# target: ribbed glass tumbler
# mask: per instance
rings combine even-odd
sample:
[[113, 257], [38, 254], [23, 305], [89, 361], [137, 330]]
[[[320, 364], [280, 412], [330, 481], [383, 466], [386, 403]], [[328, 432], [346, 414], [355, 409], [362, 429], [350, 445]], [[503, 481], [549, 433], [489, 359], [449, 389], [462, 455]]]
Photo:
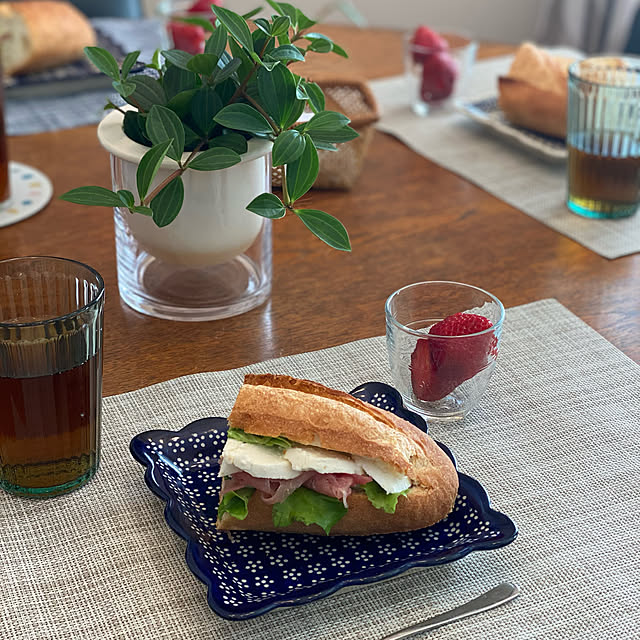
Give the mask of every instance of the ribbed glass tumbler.
[[570, 210], [582, 216], [592, 218], [621, 218], [633, 215], [640, 205], [640, 58], [607, 58], [588, 58], [572, 64], [569, 69], [567, 131], [568, 155], [568, 189], [567, 204]]
[[21, 496], [44, 497], [65, 493], [83, 485], [95, 475], [99, 462], [101, 405], [104, 284], [101, 275], [86, 265], [68, 259], [49, 257], [26, 257], [0, 261], [0, 487]]

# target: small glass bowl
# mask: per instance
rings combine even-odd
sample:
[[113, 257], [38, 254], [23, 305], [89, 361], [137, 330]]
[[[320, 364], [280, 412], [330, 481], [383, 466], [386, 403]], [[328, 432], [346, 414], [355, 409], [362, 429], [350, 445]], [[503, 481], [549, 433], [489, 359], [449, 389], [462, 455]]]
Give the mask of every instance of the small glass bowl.
[[[387, 349], [393, 383], [408, 407], [429, 418], [446, 421], [462, 419], [477, 405], [488, 385], [496, 364], [505, 313], [502, 303], [493, 295], [479, 288], [462, 283], [442, 281], [430, 281], [408, 285], [391, 294], [385, 303]], [[487, 318], [493, 325], [483, 331], [459, 336], [430, 334], [429, 330], [436, 323], [459, 312], [474, 314]]]
[[448, 106], [452, 101], [463, 94], [476, 58], [477, 43], [468, 36], [444, 32], [440, 34], [449, 46], [445, 49], [425, 47], [413, 44], [413, 34], [406, 34], [404, 47], [405, 57], [405, 70], [411, 98], [411, 107], [417, 115], [426, 116], [432, 108], [440, 108]]

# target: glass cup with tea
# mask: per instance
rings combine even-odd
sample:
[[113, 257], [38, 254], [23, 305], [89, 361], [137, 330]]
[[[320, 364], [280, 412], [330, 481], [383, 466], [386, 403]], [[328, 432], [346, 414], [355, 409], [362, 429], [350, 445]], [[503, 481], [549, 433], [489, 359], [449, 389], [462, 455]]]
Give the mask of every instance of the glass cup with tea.
[[9, 166], [7, 144], [4, 117], [4, 97], [3, 93], [4, 87], [4, 83], [0, 59], [0, 207], [8, 203], [10, 199], [10, 189]]
[[104, 284], [101, 275], [87, 265], [67, 259], [50, 257], [25, 257], [0, 261], [0, 487], [14, 494], [30, 497], [44, 497], [62, 494], [82, 486], [92, 478], [98, 469], [100, 437]]
[[568, 156], [568, 189], [567, 204], [570, 210], [582, 216], [592, 218], [621, 218], [633, 215], [640, 205], [640, 58], [595, 57], [575, 62], [569, 67], [567, 130]]
[[461, 420], [478, 404], [488, 385], [496, 364], [505, 312], [502, 303], [493, 295], [479, 288], [462, 283], [442, 281], [428, 281], [408, 285], [391, 294], [385, 304], [387, 348], [393, 383], [408, 407], [429, 418], [445, 421]]

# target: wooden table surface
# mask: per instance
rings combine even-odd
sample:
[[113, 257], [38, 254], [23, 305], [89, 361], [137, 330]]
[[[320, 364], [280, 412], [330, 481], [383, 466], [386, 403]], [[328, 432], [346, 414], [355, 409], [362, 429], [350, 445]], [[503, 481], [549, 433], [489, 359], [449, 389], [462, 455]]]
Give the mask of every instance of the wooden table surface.
[[[640, 254], [609, 261], [408, 149], [389, 135], [376, 133], [361, 176], [351, 192], [313, 191], [306, 206], [325, 210], [339, 217], [350, 231], [353, 253], [336, 252], [314, 238], [294, 216], [274, 222], [274, 271], [272, 296], [266, 304], [241, 316], [212, 322], [188, 323], [165, 321], [144, 316], [126, 307], [118, 297], [112, 211], [71, 205], [56, 199], [64, 191], [84, 184], [110, 185], [108, 155], [99, 147], [94, 126], [9, 139], [10, 158], [42, 169], [54, 183], [54, 198], [44, 211], [29, 219], [0, 230], [0, 258], [22, 255], [59, 255], [86, 262], [102, 272], [107, 286], [104, 357], [104, 395], [113, 395], [190, 373], [233, 368], [285, 355], [324, 348], [358, 339], [385, 334], [384, 301], [392, 291], [410, 282], [445, 279], [471, 283], [491, 291], [509, 307], [553, 296], [633, 359], [640, 362], [638, 327], [640, 316]], [[349, 61], [317, 55], [309, 64], [308, 75], [334, 73], [382, 77], [402, 71], [402, 39], [399, 33], [384, 30], [364, 31], [346, 27], [327, 27], [323, 30], [352, 54]], [[483, 46], [483, 56], [504, 53], [509, 47]]]

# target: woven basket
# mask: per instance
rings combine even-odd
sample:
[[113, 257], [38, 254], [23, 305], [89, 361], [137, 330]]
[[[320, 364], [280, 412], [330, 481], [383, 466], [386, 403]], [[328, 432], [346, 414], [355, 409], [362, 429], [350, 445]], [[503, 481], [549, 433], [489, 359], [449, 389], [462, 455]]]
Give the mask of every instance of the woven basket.
[[[360, 175], [368, 148], [374, 133], [373, 124], [380, 118], [374, 96], [366, 83], [360, 80], [341, 78], [329, 78], [316, 81], [325, 94], [325, 110], [340, 111], [351, 119], [350, 125], [359, 133], [359, 137], [338, 145], [338, 152], [318, 150], [319, 162], [319, 174], [313, 188], [349, 190]], [[282, 167], [273, 168], [272, 179], [273, 186], [281, 186]]]

